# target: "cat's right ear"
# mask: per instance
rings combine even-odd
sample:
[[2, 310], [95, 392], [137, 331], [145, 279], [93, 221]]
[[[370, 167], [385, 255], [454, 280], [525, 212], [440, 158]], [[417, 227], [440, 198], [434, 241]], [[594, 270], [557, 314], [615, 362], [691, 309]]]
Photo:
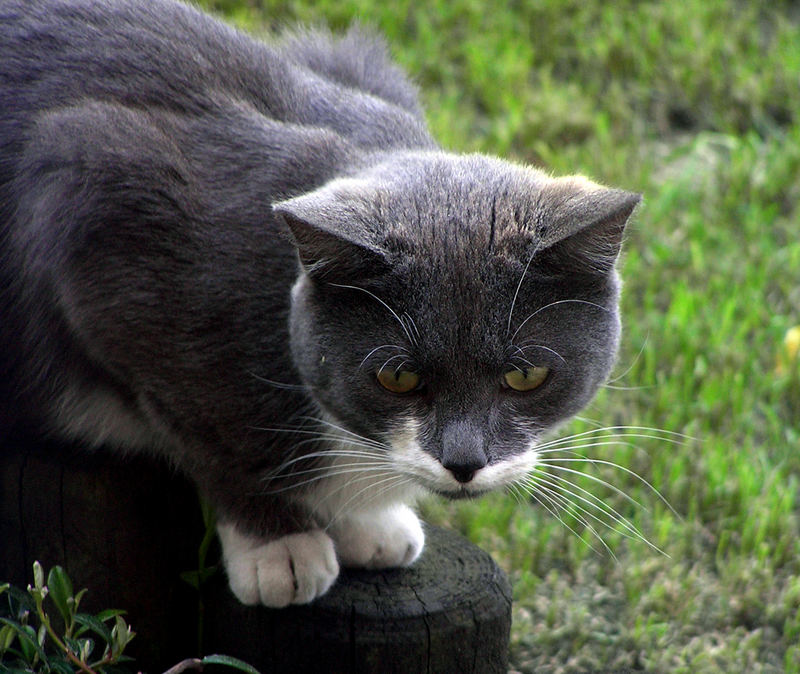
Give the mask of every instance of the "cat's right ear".
[[352, 227], [346, 227], [339, 223], [335, 217], [326, 217], [326, 213], [317, 211], [309, 213], [310, 209], [298, 203], [297, 199], [278, 203], [273, 206], [274, 214], [287, 225], [298, 253], [299, 260], [306, 274], [312, 279], [330, 282], [354, 281], [367, 278], [373, 278], [384, 275], [390, 268], [383, 252], [354, 235]]

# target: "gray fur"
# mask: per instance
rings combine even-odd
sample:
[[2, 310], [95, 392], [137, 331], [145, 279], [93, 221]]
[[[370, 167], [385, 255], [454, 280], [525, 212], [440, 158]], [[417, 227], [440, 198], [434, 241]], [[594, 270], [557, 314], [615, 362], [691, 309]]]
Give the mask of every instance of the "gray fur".
[[[535, 170], [480, 156], [456, 156], [439, 151], [426, 130], [412, 85], [389, 59], [381, 41], [356, 28], [339, 39], [322, 32], [296, 32], [280, 46], [263, 45], [188, 6], [167, 0], [0, 0], [0, 432], [32, 427], [56, 436], [159, 454], [190, 475], [227, 521], [266, 538], [307, 528], [309, 515], [294, 498], [263, 485], [292, 484], [291, 471], [274, 480], [276, 468], [318, 445], [302, 444], [323, 412], [366, 438], [386, 443], [405, 419], [418, 421], [420, 444], [428, 454], [452, 467], [500, 463], [586, 404], [611, 369], [619, 336], [617, 258], [623, 227], [639, 196], [576, 179], [554, 180]], [[400, 346], [426, 386], [402, 397], [382, 391], [374, 375], [388, 357], [380, 345]], [[552, 368], [547, 383], [529, 395], [509, 392], [499, 385], [515, 346], [525, 342], [525, 356]]]

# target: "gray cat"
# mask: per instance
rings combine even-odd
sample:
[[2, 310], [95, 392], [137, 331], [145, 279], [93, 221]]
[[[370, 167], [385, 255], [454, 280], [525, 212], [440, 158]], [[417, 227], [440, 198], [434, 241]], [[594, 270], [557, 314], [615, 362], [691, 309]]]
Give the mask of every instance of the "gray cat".
[[425, 491], [459, 499], [521, 482], [538, 463], [541, 437], [586, 404], [611, 371], [619, 339], [618, 279], [615, 267], [624, 227], [640, 197], [577, 177], [553, 178], [535, 169], [479, 155], [458, 156], [441, 151], [428, 134], [415, 92], [378, 40], [356, 29], [337, 39], [323, 33], [297, 32], [276, 46], [263, 45], [187, 5], [169, 0], [0, 0], [0, 431], [37, 424], [48, 434], [93, 445], [158, 454], [189, 475], [218, 512], [218, 528], [231, 587], [240, 601], [277, 606], [311, 601], [332, 586], [342, 564], [374, 568], [411, 565], [423, 549], [423, 532], [411, 505]]

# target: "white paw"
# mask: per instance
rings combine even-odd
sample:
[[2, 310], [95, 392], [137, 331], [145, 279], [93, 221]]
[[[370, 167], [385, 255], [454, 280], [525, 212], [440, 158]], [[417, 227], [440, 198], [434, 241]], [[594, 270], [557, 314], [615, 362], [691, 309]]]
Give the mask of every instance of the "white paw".
[[261, 603], [270, 607], [278, 608], [293, 604], [307, 603], [324, 594], [340, 574], [332, 539], [320, 529], [285, 536], [266, 543], [259, 539], [242, 534], [231, 524], [221, 524], [217, 527], [223, 550], [223, 557], [231, 589], [236, 597], [243, 603], [250, 605]]
[[350, 514], [330, 526], [329, 532], [335, 541], [337, 553], [342, 564], [349, 567], [361, 567], [371, 569], [408, 566], [418, 558], [424, 545], [424, 534], [419, 520], [414, 512], [406, 505], [396, 505], [391, 507], [377, 511]]

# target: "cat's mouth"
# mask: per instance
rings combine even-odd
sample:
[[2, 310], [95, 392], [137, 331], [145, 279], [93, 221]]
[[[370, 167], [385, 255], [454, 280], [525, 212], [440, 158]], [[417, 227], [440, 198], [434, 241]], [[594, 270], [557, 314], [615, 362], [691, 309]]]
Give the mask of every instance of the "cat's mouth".
[[470, 488], [466, 485], [465, 485], [453, 490], [434, 489], [433, 492], [437, 495], [453, 500], [460, 500], [477, 499], [487, 494], [492, 490], [483, 488]]
[[462, 500], [477, 499], [495, 490], [492, 486], [484, 485], [478, 485], [474, 480], [463, 484], [442, 484], [442, 481], [435, 481], [417, 477], [417, 480], [425, 490], [437, 496], [452, 500]]

